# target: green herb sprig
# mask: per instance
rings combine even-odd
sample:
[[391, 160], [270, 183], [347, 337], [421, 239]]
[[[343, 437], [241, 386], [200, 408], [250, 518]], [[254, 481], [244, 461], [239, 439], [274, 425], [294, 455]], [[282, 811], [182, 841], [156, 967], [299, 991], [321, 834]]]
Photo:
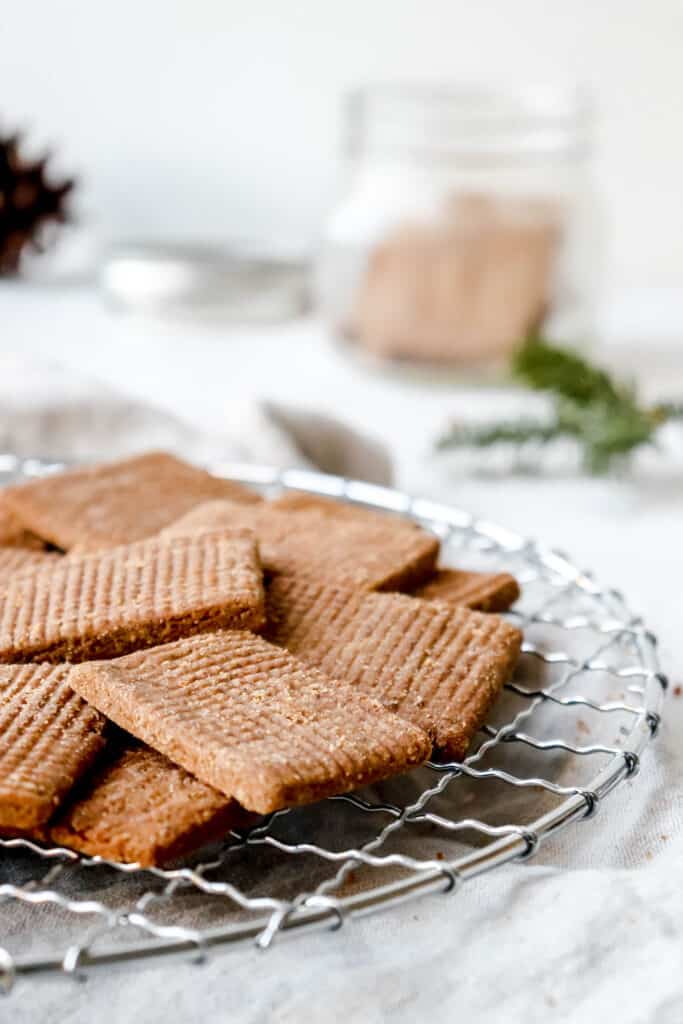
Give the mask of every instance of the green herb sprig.
[[573, 351], [551, 344], [535, 333], [527, 339], [513, 357], [511, 369], [514, 377], [531, 389], [547, 393], [552, 400], [551, 418], [535, 420], [527, 417], [480, 426], [454, 424], [438, 442], [438, 449], [470, 447], [484, 448], [499, 444], [519, 446], [531, 441], [545, 444], [562, 437], [574, 439], [580, 446], [585, 469], [592, 474], [605, 473], [617, 462], [625, 459], [641, 446], [654, 443], [657, 431], [666, 422], [683, 418], [683, 403], [660, 403], [648, 406], [639, 403], [633, 386], [615, 380], [604, 370], [595, 366]]

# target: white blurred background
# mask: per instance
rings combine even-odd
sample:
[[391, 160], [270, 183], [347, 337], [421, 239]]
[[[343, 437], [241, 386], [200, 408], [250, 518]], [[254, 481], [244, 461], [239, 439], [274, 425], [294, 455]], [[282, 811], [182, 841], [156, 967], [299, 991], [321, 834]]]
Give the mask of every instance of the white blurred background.
[[607, 292], [647, 288], [666, 290], [669, 305], [683, 284], [683, 59], [683, 3], [679, 0], [478, 0], [387, 0], [330, 2], [261, 0], [119, 0], [115, 4], [76, 0], [22, 4], [1, 0], [0, 114], [6, 127], [25, 126], [34, 144], [53, 143], [63, 167], [81, 176], [80, 205], [105, 238], [154, 237], [255, 240], [308, 252], [315, 246], [324, 216], [340, 188], [340, 100], [348, 86], [383, 80], [578, 81], [593, 88], [601, 114], [596, 170], [608, 223], [604, 286]]

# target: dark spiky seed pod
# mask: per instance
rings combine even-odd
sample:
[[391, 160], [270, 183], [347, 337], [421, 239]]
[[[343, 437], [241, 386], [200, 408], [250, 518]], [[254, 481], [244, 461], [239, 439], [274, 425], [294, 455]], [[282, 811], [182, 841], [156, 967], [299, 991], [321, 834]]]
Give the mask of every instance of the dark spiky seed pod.
[[43, 247], [44, 228], [50, 224], [62, 223], [67, 220], [66, 201], [74, 186], [74, 180], [65, 180], [56, 184], [49, 181], [46, 176], [47, 156], [34, 161], [23, 158], [20, 151], [20, 136], [14, 135], [9, 137], [0, 137], [0, 275], [13, 275], [19, 270], [22, 255], [28, 247], [39, 250]]

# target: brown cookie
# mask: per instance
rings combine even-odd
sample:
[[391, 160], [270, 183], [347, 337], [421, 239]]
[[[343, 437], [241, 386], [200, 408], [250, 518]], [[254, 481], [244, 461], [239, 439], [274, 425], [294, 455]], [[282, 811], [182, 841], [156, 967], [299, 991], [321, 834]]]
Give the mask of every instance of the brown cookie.
[[246, 826], [256, 819], [235, 802], [197, 779], [159, 753], [131, 739], [122, 743], [111, 743], [97, 771], [73, 795], [49, 827], [49, 840], [85, 854], [119, 862], [137, 863], [144, 867], [167, 863], [223, 836], [232, 829]]
[[289, 507], [272, 502], [246, 508], [230, 502], [213, 502], [197, 507], [162, 533], [167, 536], [220, 525], [247, 525], [256, 532], [263, 567], [270, 574], [298, 575], [341, 582], [348, 586], [361, 589], [405, 589], [419, 584], [433, 573], [439, 549], [439, 539], [414, 524], [402, 520], [308, 496], [306, 501], [297, 494], [298, 502]]
[[38, 828], [47, 821], [77, 780], [88, 767], [103, 746], [104, 718], [72, 691], [65, 681], [68, 670], [67, 666], [33, 665], [29, 666], [0, 666], [0, 829], [30, 831]]
[[9, 576], [42, 566], [54, 566], [62, 556], [53, 552], [18, 546], [8, 546], [0, 545], [0, 587]]
[[162, 530], [159, 535], [162, 538], [171, 538], [177, 536], [190, 536], [206, 530], [235, 529], [246, 528], [255, 531], [258, 522], [255, 509], [247, 509], [240, 505], [231, 501], [221, 499], [203, 503], [196, 506], [183, 516]]
[[26, 530], [5, 502], [3, 497], [0, 497], [0, 587], [5, 579], [15, 573], [43, 564], [49, 564], [59, 557], [57, 553], [47, 551], [43, 541]]
[[72, 555], [9, 578], [0, 588], [0, 662], [82, 660], [91, 657], [112, 657], [140, 647], [150, 646], [193, 633], [220, 628], [257, 628], [263, 623], [263, 590], [254, 537], [244, 531], [221, 531], [163, 541], [155, 538], [88, 554]]
[[26, 527], [66, 551], [74, 546], [95, 548], [130, 543], [153, 535], [201, 502], [218, 498], [226, 498], [239, 503], [255, 503], [261, 500], [257, 495], [238, 484], [218, 478], [169, 454], [158, 452], [129, 458], [116, 462], [75, 469], [8, 488], [4, 493], [4, 501]]
[[411, 591], [411, 595], [428, 600], [440, 600], [451, 604], [485, 612], [504, 612], [520, 597], [520, 589], [516, 579], [508, 573], [488, 573], [445, 568], [437, 570], [432, 578]]
[[263, 813], [341, 793], [401, 772], [423, 761], [431, 748], [425, 732], [390, 714], [376, 702], [309, 669], [288, 653], [247, 632], [226, 631], [194, 637], [106, 662], [92, 662], [72, 667], [68, 682], [87, 700], [121, 726], [248, 809]]
[[7, 504], [4, 499], [0, 496], [0, 547], [13, 547], [43, 551], [45, 546], [42, 540], [25, 528], [23, 524]]
[[520, 652], [521, 632], [497, 617], [398, 594], [366, 594], [295, 579], [275, 577], [266, 592], [267, 638], [281, 645], [304, 660], [382, 702], [391, 711], [425, 729], [437, 749], [452, 758], [462, 757], [513, 669]]

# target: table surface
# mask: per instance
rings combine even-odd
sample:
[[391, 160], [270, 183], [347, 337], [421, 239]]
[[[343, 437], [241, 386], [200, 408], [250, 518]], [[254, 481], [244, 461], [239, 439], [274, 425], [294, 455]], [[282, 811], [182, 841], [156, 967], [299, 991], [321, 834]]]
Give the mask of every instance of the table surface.
[[[660, 636], [662, 664], [674, 680], [683, 681], [680, 579], [682, 570], [683, 468], [676, 458], [630, 477], [600, 480], [577, 477], [465, 477], [433, 454], [434, 438], [453, 415], [481, 415], [488, 407], [518, 409], [521, 397], [503, 389], [474, 390], [461, 380], [424, 381], [406, 374], [383, 374], [349, 355], [313, 318], [274, 327], [165, 322], [108, 311], [93, 290], [4, 285], [0, 291], [0, 352], [37, 356], [69, 366], [210, 429], [220, 429], [228, 402], [261, 396], [322, 410], [342, 418], [385, 442], [394, 457], [398, 485], [450, 501], [568, 551], [575, 561], [594, 570], [598, 578], [623, 590], [633, 607]], [[482, 1011], [481, 1019], [498, 1019], [492, 1006], [484, 1012], [482, 997], [472, 990], [451, 964], [453, 987], [443, 987], [447, 943], [463, 940], [455, 920], [449, 933], [434, 932], [440, 908], [426, 902], [379, 917], [319, 955], [338, 1009], [327, 1018], [351, 1020], [422, 1019], [417, 1008]], [[233, 979], [238, 969], [257, 977], [239, 954], [207, 969], [203, 1003], [196, 989], [196, 977], [184, 967], [173, 976], [157, 968], [131, 990], [140, 993], [146, 984], [158, 986], [159, 1012], [206, 1010], [204, 1019], [297, 1020], [313, 998], [322, 998], [324, 987], [312, 970], [305, 969], [306, 992], [277, 970], [291, 963], [276, 954], [257, 1000], [236, 995], [233, 1019], [220, 975]], [[680, 324], [672, 323], [671, 303], [662, 348], [634, 344], [623, 324], [638, 319], [630, 310], [609, 312], [613, 335], [604, 353], [609, 361], [636, 372], [645, 392], [683, 395], [683, 303]], [[490, 911], [492, 897], [523, 900], [514, 882], [498, 881], [490, 887], [475, 886], [458, 919], [474, 930], [483, 925], [476, 914]], [[80, 1021], [84, 997], [63, 1002], [64, 990], [55, 990], [51, 1020]], [[108, 1020], [124, 1020], [131, 1004], [109, 986]], [[393, 930], [413, 943], [418, 933], [417, 967], [389, 941]], [[651, 1019], [629, 1014], [629, 999], [609, 991], [624, 1011], [621, 1020]], [[307, 941], [308, 956], [318, 956], [322, 938]], [[641, 316], [641, 325], [656, 322], [656, 311]], [[34, 1020], [24, 1007], [15, 1020]], [[528, 1010], [521, 996], [515, 1006]], [[346, 983], [334, 972], [346, 971]], [[527, 1019], [547, 1019], [532, 1012]]]

